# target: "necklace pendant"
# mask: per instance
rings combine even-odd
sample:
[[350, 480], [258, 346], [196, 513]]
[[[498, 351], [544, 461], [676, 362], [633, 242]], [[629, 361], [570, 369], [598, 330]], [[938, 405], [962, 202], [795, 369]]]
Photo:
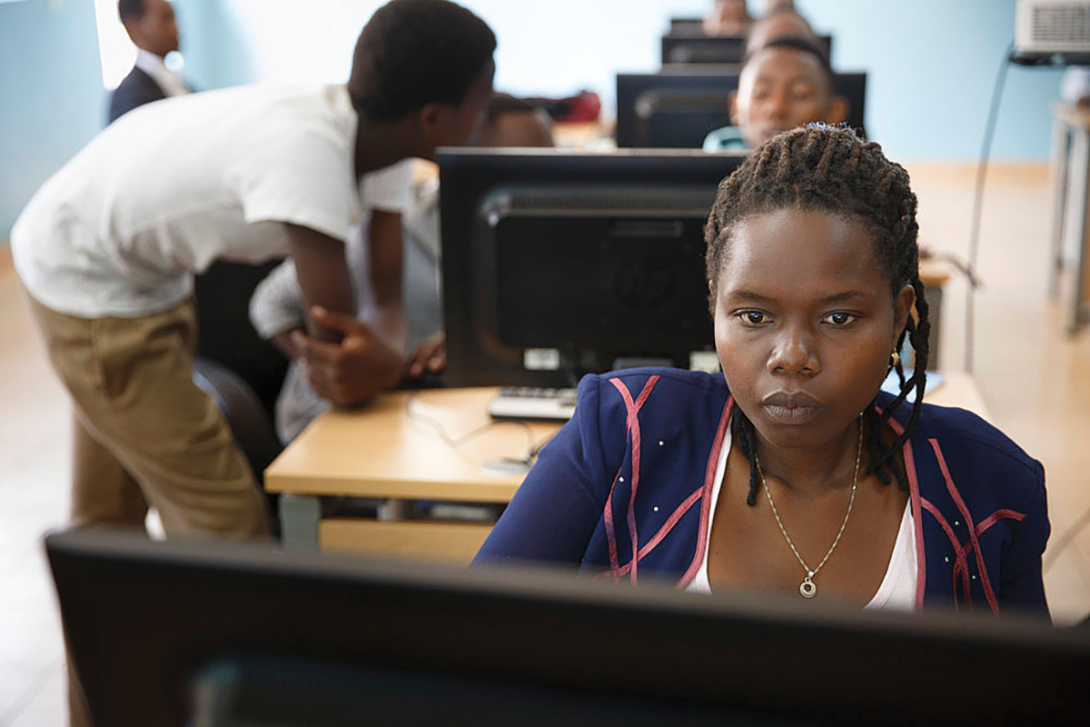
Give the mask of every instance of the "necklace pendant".
[[812, 580], [812, 574], [808, 574], [804, 579], [799, 588], [800, 593], [804, 598], [811, 599], [815, 597], [817, 592], [817, 587]]

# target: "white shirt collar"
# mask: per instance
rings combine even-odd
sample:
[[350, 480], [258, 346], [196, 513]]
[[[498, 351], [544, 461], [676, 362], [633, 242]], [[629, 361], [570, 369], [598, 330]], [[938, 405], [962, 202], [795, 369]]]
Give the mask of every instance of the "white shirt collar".
[[180, 77], [165, 66], [162, 58], [143, 49], [138, 49], [135, 66], [149, 75], [168, 97], [188, 94], [192, 91], [185, 84]]

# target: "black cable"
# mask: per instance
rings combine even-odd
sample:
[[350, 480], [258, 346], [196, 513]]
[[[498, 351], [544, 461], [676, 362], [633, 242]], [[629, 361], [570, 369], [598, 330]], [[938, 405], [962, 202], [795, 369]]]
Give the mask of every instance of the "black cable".
[[[1013, 40], [1004, 54], [999, 67], [993, 92], [991, 105], [986, 125], [976, 183], [967, 268], [967, 274], [971, 281], [979, 279], [977, 272], [977, 257], [979, 249], [980, 225], [985, 178], [1001, 100], [1011, 56], [1014, 51]], [[968, 289], [966, 311], [965, 351], [964, 366], [965, 370], [971, 373], [973, 368], [974, 325], [974, 304], [976, 284], [971, 284]]]
[[529, 458], [533, 458], [537, 456], [544, 447], [555, 437], [559, 430], [557, 430], [544, 437], [533, 444], [529, 452]]

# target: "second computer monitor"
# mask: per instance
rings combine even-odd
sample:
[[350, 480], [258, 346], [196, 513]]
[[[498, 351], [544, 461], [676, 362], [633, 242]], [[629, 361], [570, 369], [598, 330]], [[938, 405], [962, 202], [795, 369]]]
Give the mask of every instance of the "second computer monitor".
[[[677, 67], [653, 74], [625, 73], [617, 75], [617, 111], [616, 142], [620, 148], [701, 148], [706, 135], [711, 131], [731, 124], [729, 109], [729, 95], [738, 88], [740, 67], [736, 66]], [[863, 130], [866, 98], [866, 73], [834, 73], [834, 92], [848, 100], [849, 112], [847, 123], [856, 130]]]
[[729, 154], [625, 152], [606, 154], [541, 151], [444, 150], [439, 154], [444, 297], [448, 361], [445, 379], [449, 385], [573, 386], [581, 375], [646, 363], [687, 367], [714, 348], [704, 263], [703, 228], [719, 182], [739, 166], [744, 156]]
[[[675, 33], [672, 29], [670, 34], [663, 36], [661, 40], [662, 64], [740, 64], [745, 57], [747, 40], [745, 36], [706, 36], [702, 34], [694, 34], [690, 27]], [[832, 40], [831, 35], [818, 36], [818, 45], [831, 57]]]

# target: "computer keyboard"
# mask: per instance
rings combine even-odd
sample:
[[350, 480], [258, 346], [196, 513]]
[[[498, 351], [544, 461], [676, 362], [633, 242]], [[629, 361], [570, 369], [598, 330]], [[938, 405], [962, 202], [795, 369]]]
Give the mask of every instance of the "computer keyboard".
[[488, 412], [494, 419], [519, 419], [565, 421], [571, 418], [576, 406], [576, 390], [571, 388], [501, 387], [499, 394], [489, 403]]

